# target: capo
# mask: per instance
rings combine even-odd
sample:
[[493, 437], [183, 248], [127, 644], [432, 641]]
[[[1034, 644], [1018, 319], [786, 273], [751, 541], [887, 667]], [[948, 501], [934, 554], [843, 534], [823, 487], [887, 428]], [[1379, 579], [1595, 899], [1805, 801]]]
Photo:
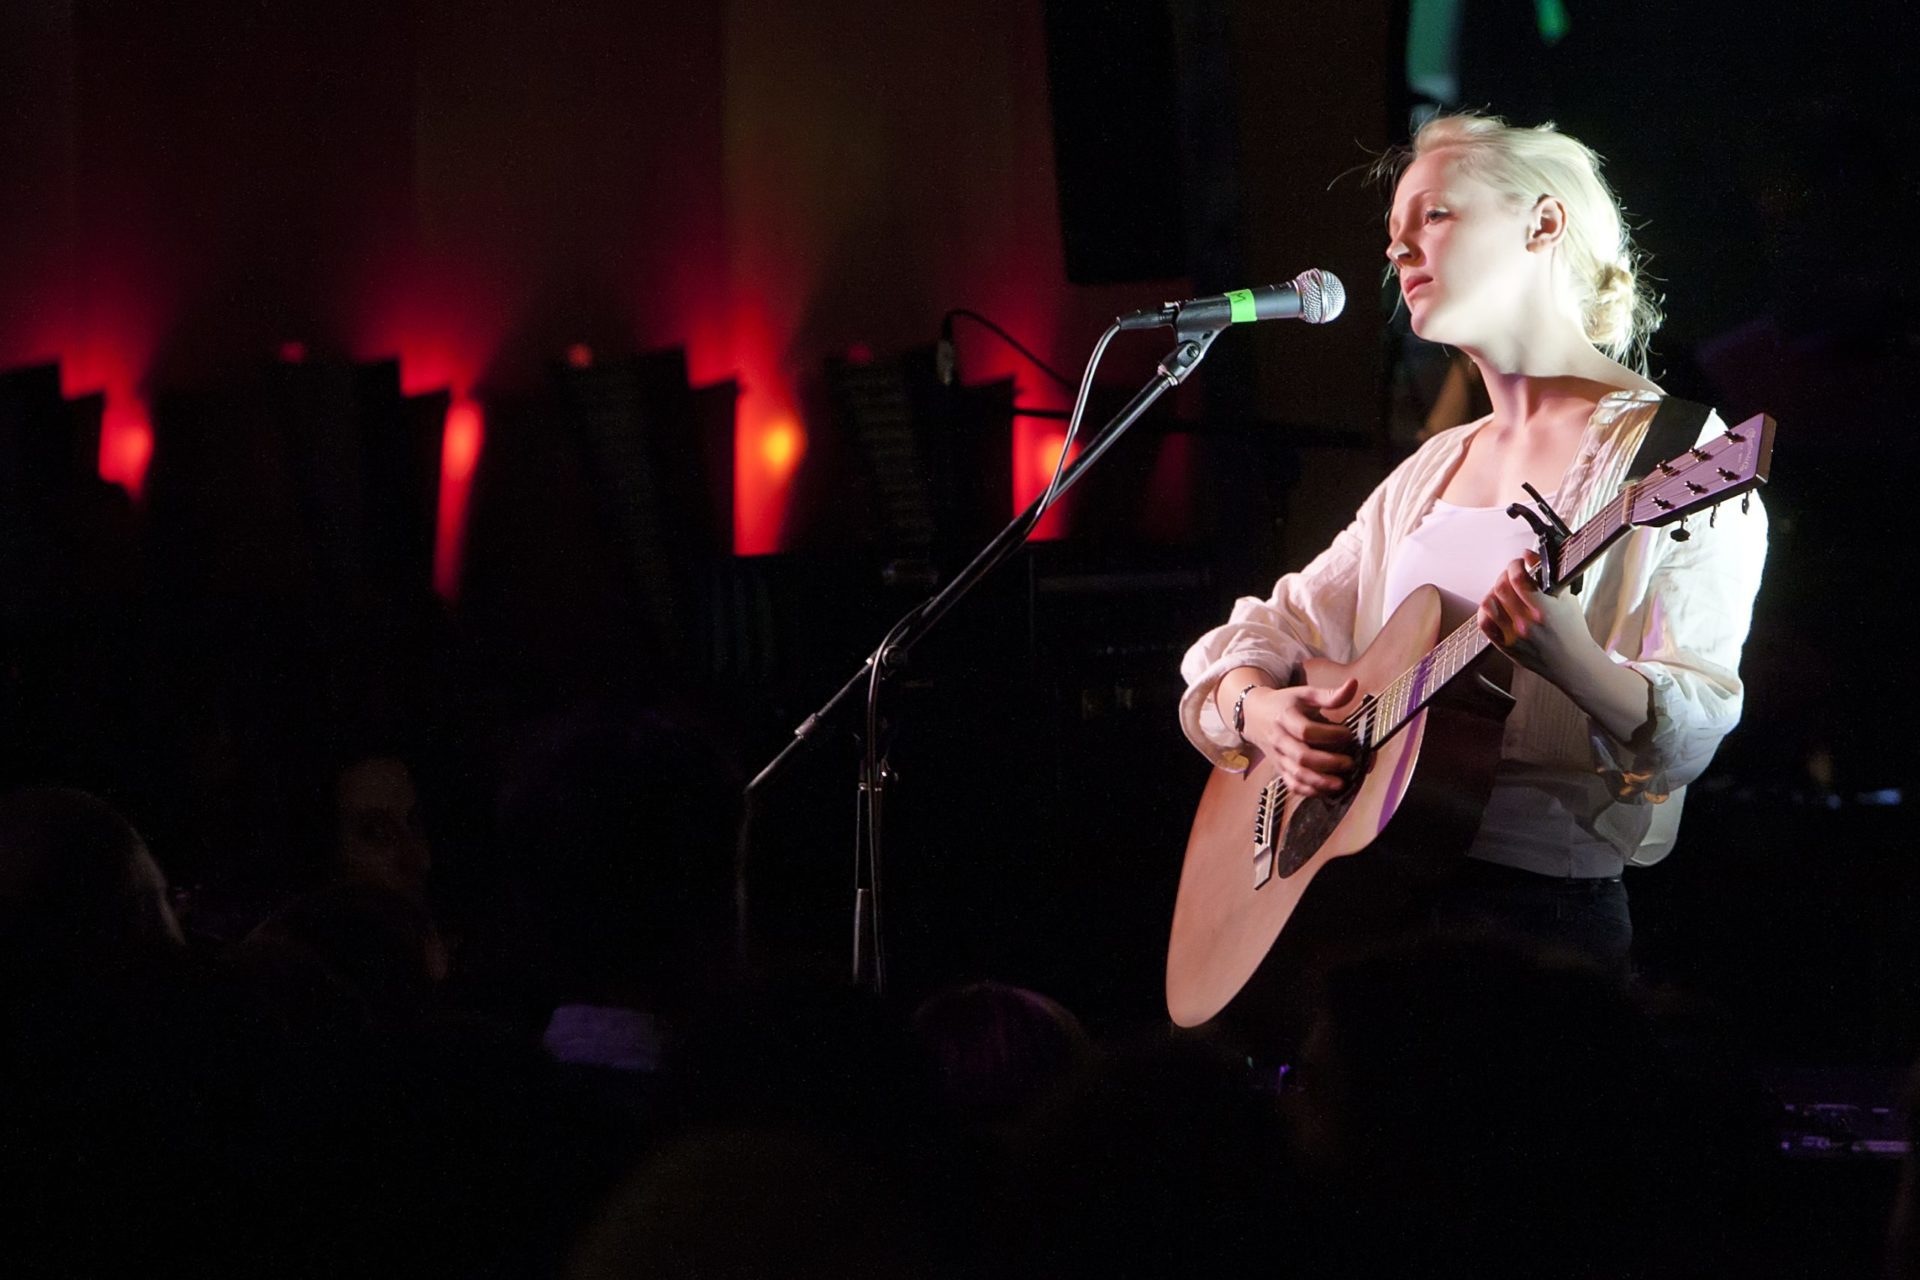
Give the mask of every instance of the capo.
[[[1559, 580], [1561, 568], [1560, 552], [1565, 542], [1572, 536], [1572, 532], [1543, 495], [1529, 483], [1523, 482], [1522, 487], [1533, 500], [1545, 517], [1537, 516], [1523, 504], [1513, 502], [1507, 509], [1508, 517], [1524, 519], [1529, 523], [1539, 540], [1541, 560], [1547, 569], [1547, 580], [1543, 585], [1550, 586]], [[1577, 575], [1567, 583], [1570, 593], [1579, 594], [1582, 584], [1582, 577]]]

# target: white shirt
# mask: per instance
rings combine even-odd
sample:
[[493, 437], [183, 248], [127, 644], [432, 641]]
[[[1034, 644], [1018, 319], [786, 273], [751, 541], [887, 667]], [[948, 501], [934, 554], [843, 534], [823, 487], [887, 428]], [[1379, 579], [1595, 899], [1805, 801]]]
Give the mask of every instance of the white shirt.
[[[1686, 542], [1673, 541], [1667, 528], [1633, 528], [1587, 569], [1581, 601], [1592, 636], [1614, 659], [1641, 673], [1652, 685], [1653, 728], [1643, 741], [1625, 745], [1613, 739], [1552, 685], [1524, 669], [1515, 671], [1512, 690], [1517, 700], [1502, 735], [1502, 779], [1521, 777], [1577, 828], [1635, 864], [1656, 861], [1672, 847], [1684, 785], [1700, 775], [1741, 714], [1744, 693], [1737, 669], [1766, 552], [1766, 516], [1757, 496], [1745, 514], [1735, 501], [1712, 524], [1696, 516]], [[1428, 515], [1471, 438], [1490, 418], [1439, 433], [1380, 483], [1334, 542], [1302, 569], [1279, 578], [1268, 598], [1241, 597], [1225, 623], [1201, 636], [1184, 656], [1180, 721], [1190, 741], [1221, 768], [1245, 768], [1240, 739], [1222, 719], [1212, 697], [1221, 676], [1238, 666], [1257, 666], [1284, 684], [1309, 655], [1349, 663], [1371, 643], [1388, 615], [1389, 561]], [[1655, 392], [1629, 391], [1604, 396], [1589, 419], [1574, 460], [1549, 501], [1577, 529], [1618, 492], [1660, 398]], [[1727, 430], [1717, 415], [1708, 416], [1701, 442]], [[1560, 874], [1601, 874], [1602, 868]]]

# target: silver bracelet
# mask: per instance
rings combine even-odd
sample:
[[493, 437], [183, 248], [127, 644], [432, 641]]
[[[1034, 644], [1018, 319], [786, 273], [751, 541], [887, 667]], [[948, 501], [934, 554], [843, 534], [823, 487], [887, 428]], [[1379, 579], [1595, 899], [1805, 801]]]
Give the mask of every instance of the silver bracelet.
[[1240, 692], [1234, 704], [1232, 714], [1232, 728], [1243, 740], [1245, 739], [1244, 722], [1245, 701], [1249, 693], [1263, 686], [1255, 682], [1247, 685]]

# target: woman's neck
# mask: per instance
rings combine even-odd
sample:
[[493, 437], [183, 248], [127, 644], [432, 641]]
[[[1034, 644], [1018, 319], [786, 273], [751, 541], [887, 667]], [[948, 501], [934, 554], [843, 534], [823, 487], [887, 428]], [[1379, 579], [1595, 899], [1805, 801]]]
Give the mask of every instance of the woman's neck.
[[1658, 389], [1652, 382], [1605, 356], [1583, 337], [1553, 325], [1530, 334], [1507, 334], [1501, 343], [1465, 351], [1478, 367], [1498, 424], [1523, 432], [1535, 424], [1564, 421], [1570, 411], [1583, 405], [1587, 411], [1609, 392], [1625, 389]]

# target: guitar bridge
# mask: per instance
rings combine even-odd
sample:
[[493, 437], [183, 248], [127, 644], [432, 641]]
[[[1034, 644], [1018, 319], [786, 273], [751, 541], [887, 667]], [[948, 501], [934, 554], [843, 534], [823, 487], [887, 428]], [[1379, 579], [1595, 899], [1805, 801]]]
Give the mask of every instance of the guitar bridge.
[[1253, 852], [1252, 862], [1255, 890], [1261, 888], [1273, 878], [1275, 866], [1275, 841], [1285, 796], [1282, 781], [1276, 776], [1264, 785], [1259, 795], [1253, 827]]

